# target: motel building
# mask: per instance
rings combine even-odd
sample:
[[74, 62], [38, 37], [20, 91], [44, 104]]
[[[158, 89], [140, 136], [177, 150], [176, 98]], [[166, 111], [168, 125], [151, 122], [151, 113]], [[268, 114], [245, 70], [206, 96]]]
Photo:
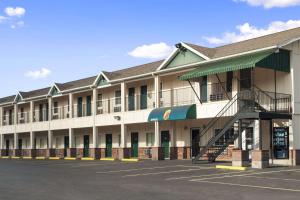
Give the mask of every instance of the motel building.
[[14, 95], [0, 99], [0, 139], [1, 157], [6, 158], [39, 158], [114, 159], [132, 158], [157, 160], [172, 159], [191, 159], [194, 163], [221, 160], [231, 161], [234, 166], [251, 166], [255, 168], [264, 168], [270, 164], [287, 165], [300, 165], [300, 28], [297, 28], [215, 48], [210, 48], [182, 42], [175, 45], [176, 49], [167, 59], [115, 71], [102, 71], [95, 76], [64, 83], [56, 83], [48, 87], [26, 92], [21, 91]]

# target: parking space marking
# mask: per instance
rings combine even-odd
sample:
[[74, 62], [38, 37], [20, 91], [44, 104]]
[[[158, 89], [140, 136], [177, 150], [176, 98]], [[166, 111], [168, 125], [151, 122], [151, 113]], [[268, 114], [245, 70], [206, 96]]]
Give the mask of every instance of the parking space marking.
[[219, 179], [235, 177], [243, 177], [249, 175], [247, 176], [251, 175], [255, 175], [268, 174], [276, 173], [287, 172], [296, 172], [300, 171], [300, 169], [293, 169], [289, 170], [282, 170], [268, 171], [252, 173], [246, 173], [234, 175], [228, 175], [217, 177], [213, 177], [198, 179], [194, 179], [190, 181], [201, 181], [213, 179]]
[[166, 174], [177, 173], [184, 172], [197, 171], [211, 169], [216, 169], [213, 167], [208, 167], [204, 168], [204, 167], [199, 168], [201, 167], [197, 168], [182, 170], [169, 171], [159, 172], [146, 173], [136, 174], [125, 175], [122, 177], [133, 177], [142, 176], [157, 175]]
[[216, 184], [232, 186], [247, 187], [252, 188], [265, 189], [274, 190], [285, 191], [296, 192], [300, 192], [300, 190], [285, 188], [270, 187], [266, 186], [251, 185], [243, 184], [228, 183], [222, 182], [211, 181], [199, 180], [190, 180], [190, 181], [203, 183]]
[[97, 172], [95, 173], [102, 174], [113, 173], [130, 172], [134, 171], [151, 170], [159, 169], [172, 168], [178, 168], [180, 167], [185, 168], [189, 167], [187, 168], [194, 167], [199, 168], [199, 166], [193, 166], [177, 165], [171, 165], [167, 166], [160, 166], [162, 167], [157, 166], [153, 167], [137, 168], [130, 169], [116, 170], [101, 172]]
[[290, 181], [300, 182], [300, 180], [298, 179], [292, 179], [280, 178], [272, 177], [258, 176], [247, 175], [243, 177], [248, 177], [260, 179], [264, 179], [275, 180]]
[[177, 180], [185, 179], [196, 178], [206, 177], [217, 176], [224, 175], [237, 174], [246, 173], [244, 172], [230, 172], [226, 173], [222, 172], [222, 173], [209, 174], [205, 175], [201, 175], [195, 176], [196, 175], [191, 176], [175, 177], [165, 179], [166, 181]]

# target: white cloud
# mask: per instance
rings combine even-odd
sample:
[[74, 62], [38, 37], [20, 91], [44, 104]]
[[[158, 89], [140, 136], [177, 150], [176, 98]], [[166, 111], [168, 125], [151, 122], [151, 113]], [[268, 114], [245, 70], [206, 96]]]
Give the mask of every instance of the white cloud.
[[259, 28], [255, 26], [250, 25], [249, 23], [245, 23], [241, 25], [236, 26], [237, 32], [225, 32], [222, 37], [203, 37], [205, 40], [211, 44], [215, 45], [219, 45], [224, 44], [236, 42], [253, 38], [273, 33], [293, 28], [300, 27], [300, 20], [289, 20], [285, 22], [281, 21], [276, 21], [272, 22], [265, 28]]
[[300, 0], [233, 0], [236, 2], [245, 2], [250, 5], [253, 6], [262, 6], [267, 9], [274, 8], [272, 7], [277, 7], [281, 8], [295, 6], [300, 5]]
[[151, 44], [147, 45], [143, 45], [135, 48], [135, 49], [128, 53], [130, 56], [139, 58], [143, 58], [158, 59], [165, 58], [172, 52], [174, 48], [171, 46], [170, 46], [163, 42], [159, 43]]
[[16, 8], [10, 7], [6, 7], [4, 11], [8, 16], [12, 17], [16, 16], [14, 17], [22, 17], [25, 13], [26, 12], [25, 8], [19, 7], [14, 7]]
[[24, 26], [24, 21], [18, 21], [15, 23], [11, 24], [11, 28], [14, 29], [19, 28]]
[[0, 23], [1, 23], [7, 20], [7, 17], [1, 16], [0, 17]]
[[52, 72], [48, 69], [46, 68], [42, 68], [39, 70], [31, 70], [25, 73], [25, 77], [26, 77], [30, 78], [34, 80], [48, 77], [51, 73]]

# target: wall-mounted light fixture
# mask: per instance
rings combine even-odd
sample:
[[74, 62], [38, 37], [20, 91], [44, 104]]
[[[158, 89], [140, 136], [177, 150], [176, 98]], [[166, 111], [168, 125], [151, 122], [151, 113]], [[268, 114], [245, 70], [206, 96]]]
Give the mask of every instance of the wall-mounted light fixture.
[[114, 119], [120, 121], [121, 119], [121, 117], [119, 116], [114, 116]]

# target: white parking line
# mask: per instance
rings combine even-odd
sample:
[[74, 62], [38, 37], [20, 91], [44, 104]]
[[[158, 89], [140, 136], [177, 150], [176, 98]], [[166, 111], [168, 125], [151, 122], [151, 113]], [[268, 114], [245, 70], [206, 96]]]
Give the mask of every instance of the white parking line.
[[260, 179], [264, 179], [275, 180], [290, 181], [293, 181], [300, 182], [300, 180], [298, 179], [291, 179], [281, 178], [271, 177], [257, 176], [247, 175], [243, 177], [248, 177]]
[[[129, 172], [134, 171], [151, 170], [159, 169], [172, 168], [189, 168], [191, 167], [199, 169], [201, 167], [197, 166], [193, 166], [177, 165], [170, 165], [168, 166], [162, 166], [150, 167], [140, 168], [126, 169], [107, 171], [101, 172], [97, 172], [95, 173], [101, 174], [114, 173]], [[203, 168], [202, 166], [201, 168]]]
[[246, 187], [253, 188], [263, 189], [276, 190], [285, 191], [296, 192], [300, 192], [300, 190], [295, 189], [283, 188], [272, 187], [262, 186], [253, 185], [241, 184], [230, 183], [220, 182], [200, 180], [195, 180], [194, 182], [206, 183], [213, 184], [227, 185], [232, 186]]
[[185, 179], [194, 178], [210, 177], [214, 176], [227, 175], [234, 174], [238, 174], [245, 173], [244, 171], [242, 172], [230, 172], [226, 173], [222, 172], [222, 173], [209, 174], [205, 175], [201, 175], [195, 176], [196, 175], [191, 176], [175, 177], [165, 179], [166, 181], [177, 180]]
[[253, 173], [248, 173], [233, 175], [227, 175], [218, 177], [214, 177], [199, 179], [194, 179], [189, 181], [201, 181], [213, 179], [220, 179], [236, 177], [240, 177], [252, 175], [269, 174], [275, 173], [288, 172], [296, 172], [300, 171], [300, 169], [291, 169], [289, 170], [281, 170], [269, 171]]
[[211, 169], [216, 169], [214, 168], [208, 168], [210, 167], [205, 168], [201, 167], [202, 168], [194, 169], [178, 170], [173, 171], [157, 172], [148, 173], [136, 174], [126, 175], [122, 177], [132, 177], [141, 176], [156, 175], [166, 174], [177, 173], [184, 172], [197, 171]]

